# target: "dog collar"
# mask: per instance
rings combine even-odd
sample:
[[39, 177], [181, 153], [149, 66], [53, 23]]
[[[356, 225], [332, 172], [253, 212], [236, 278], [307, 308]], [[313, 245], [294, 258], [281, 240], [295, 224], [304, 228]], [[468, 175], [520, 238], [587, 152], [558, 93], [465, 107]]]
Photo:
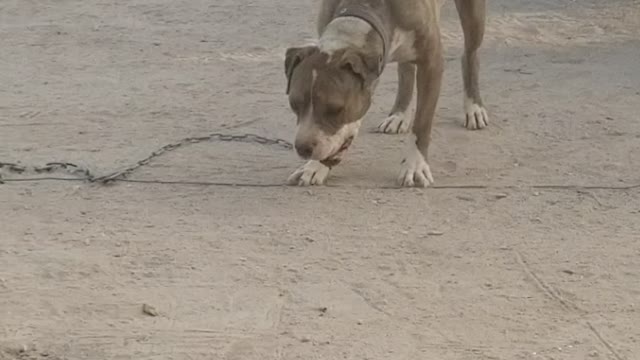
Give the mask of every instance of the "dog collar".
[[384, 68], [387, 62], [388, 50], [390, 44], [389, 39], [388, 31], [386, 31], [386, 24], [383, 18], [376, 14], [376, 13], [371, 7], [364, 4], [359, 4], [342, 8], [337, 12], [336, 17], [355, 17], [365, 21], [371, 25], [374, 30], [378, 33], [382, 40], [383, 52], [382, 57], [379, 64], [378, 75], [381, 75]]

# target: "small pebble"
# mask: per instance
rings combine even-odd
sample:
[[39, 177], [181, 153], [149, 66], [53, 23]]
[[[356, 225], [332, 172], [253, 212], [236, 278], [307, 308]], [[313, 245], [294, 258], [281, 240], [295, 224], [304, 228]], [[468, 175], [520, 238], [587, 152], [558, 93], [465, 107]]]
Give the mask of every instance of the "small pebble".
[[444, 235], [444, 232], [440, 231], [429, 231], [427, 235], [432, 236], [440, 236]]
[[158, 311], [152, 306], [147, 304], [143, 304], [142, 308], [142, 312], [147, 315], [154, 317], [155, 317], [159, 315]]
[[321, 307], [317, 309], [321, 314], [322, 317], [328, 310], [328, 308], [326, 307]]

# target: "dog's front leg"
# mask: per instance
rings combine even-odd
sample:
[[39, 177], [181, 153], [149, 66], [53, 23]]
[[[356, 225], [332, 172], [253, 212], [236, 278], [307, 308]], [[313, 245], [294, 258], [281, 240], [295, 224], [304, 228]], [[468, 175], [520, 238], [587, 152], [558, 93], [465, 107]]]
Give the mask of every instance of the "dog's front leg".
[[287, 181], [289, 185], [307, 186], [318, 185], [324, 185], [331, 169], [329, 166], [325, 165], [318, 161], [314, 160], [310, 160], [291, 174]]
[[444, 62], [439, 44], [435, 51], [431, 51], [426, 60], [418, 61], [417, 66], [417, 107], [411, 135], [407, 145], [407, 152], [402, 163], [402, 169], [398, 181], [401, 186], [408, 187], [426, 187], [434, 182], [428, 163], [428, 149], [430, 144], [433, 121], [441, 88], [442, 77], [444, 66]]

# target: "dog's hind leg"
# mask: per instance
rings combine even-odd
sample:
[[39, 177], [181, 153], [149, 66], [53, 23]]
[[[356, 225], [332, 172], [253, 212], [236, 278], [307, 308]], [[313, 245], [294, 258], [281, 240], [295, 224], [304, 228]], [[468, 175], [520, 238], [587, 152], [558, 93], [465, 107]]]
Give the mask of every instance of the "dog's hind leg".
[[486, 0], [455, 0], [456, 5], [463, 29], [465, 46], [464, 55], [462, 58], [462, 73], [464, 85], [464, 109], [466, 118], [465, 127], [471, 130], [482, 129], [488, 125], [488, 115], [481, 98], [479, 86], [479, 66], [478, 51], [482, 43], [485, 29], [486, 7]]
[[399, 63], [397, 68], [398, 78], [398, 88], [394, 105], [389, 115], [378, 127], [377, 131], [383, 133], [395, 134], [402, 133], [407, 133], [411, 127], [413, 118], [409, 112], [409, 107], [413, 98], [416, 75], [416, 65], [412, 63]]

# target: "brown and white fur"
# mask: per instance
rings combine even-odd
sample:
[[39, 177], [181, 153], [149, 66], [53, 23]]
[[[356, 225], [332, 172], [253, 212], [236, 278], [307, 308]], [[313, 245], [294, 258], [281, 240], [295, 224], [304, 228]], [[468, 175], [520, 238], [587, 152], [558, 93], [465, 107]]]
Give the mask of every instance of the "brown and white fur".
[[[410, 139], [398, 179], [399, 185], [407, 187], [426, 187], [434, 182], [427, 160], [433, 121], [440, 92], [444, 64], [439, 23], [440, 9], [444, 0], [322, 0], [318, 21], [319, 41], [314, 45], [287, 49], [285, 64], [288, 84], [287, 91], [292, 110], [296, 113], [298, 126], [295, 143], [297, 154], [309, 161], [290, 176], [289, 183], [300, 185], [320, 185], [325, 183], [331, 167], [338, 164], [356, 136], [363, 118], [368, 110], [380, 75], [381, 61], [396, 62], [399, 84], [395, 102], [388, 118], [380, 124], [377, 131], [385, 133], [405, 133], [411, 129]], [[464, 96], [465, 128], [473, 130], [488, 126], [488, 116], [480, 95], [478, 80], [479, 65], [477, 52], [482, 42], [484, 32], [486, 0], [455, 0], [464, 33], [465, 47], [462, 65], [464, 84]], [[341, 9], [362, 5], [385, 20], [385, 29], [389, 44], [371, 22], [352, 16], [339, 17], [335, 16]], [[408, 116], [415, 86], [417, 89], [417, 106], [413, 120]], [[383, 59], [386, 44], [387, 59]]]

